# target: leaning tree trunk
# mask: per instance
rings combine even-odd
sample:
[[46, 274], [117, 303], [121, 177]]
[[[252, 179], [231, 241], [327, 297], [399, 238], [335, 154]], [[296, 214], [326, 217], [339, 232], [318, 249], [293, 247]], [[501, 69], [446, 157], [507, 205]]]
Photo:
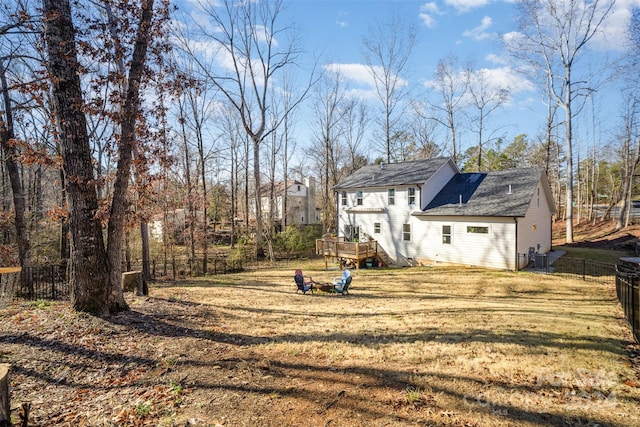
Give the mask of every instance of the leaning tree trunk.
[[119, 157], [110, 214], [107, 240], [108, 256], [111, 266], [108, 297], [109, 308], [111, 312], [129, 309], [124, 299], [121, 283], [122, 268], [121, 264], [122, 254], [122, 242], [127, 206], [127, 192], [131, 171], [131, 166], [135, 141], [135, 130], [140, 101], [139, 95], [141, 82], [145, 69], [146, 54], [153, 11], [153, 0], [148, 0], [142, 3], [141, 16], [137, 31], [136, 38], [129, 70], [128, 82], [123, 109], [122, 108], [121, 138], [118, 151]]
[[70, 261], [68, 265], [68, 276], [71, 293], [71, 302], [74, 309], [99, 314], [108, 314], [107, 291], [109, 268], [102, 233], [102, 228], [95, 215], [98, 209], [98, 204], [86, 119], [83, 109], [83, 97], [80, 84], [80, 67], [78, 63], [75, 41], [75, 29], [72, 22], [70, 4], [69, 0], [43, 0], [44, 28], [48, 57], [48, 70], [51, 75], [51, 85], [54, 103], [54, 110], [57, 116], [65, 177], [71, 239]]

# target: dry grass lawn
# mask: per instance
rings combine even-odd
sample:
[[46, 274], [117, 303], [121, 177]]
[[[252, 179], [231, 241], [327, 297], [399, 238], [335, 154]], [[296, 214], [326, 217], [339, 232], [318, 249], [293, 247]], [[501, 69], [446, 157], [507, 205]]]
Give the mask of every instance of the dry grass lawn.
[[[640, 381], [630, 362], [631, 336], [611, 287], [546, 275], [454, 267], [355, 270], [351, 296], [294, 293], [293, 270], [300, 267], [317, 281], [329, 282], [339, 271], [324, 271], [322, 261], [305, 264], [152, 286], [150, 298], [129, 299], [133, 312], [102, 319], [81, 320], [93, 324], [93, 334], [108, 334], [105, 343], [135, 337], [134, 342], [102, 352], [132, 352], [120, 367], [127, 375], [118, 386], [108, 386], [78, 404], [73, 425], [92, 425], [313, 426], [635, 426], [640, 425]], [[17, 404], [45, 391], [62, 397], [91, 386], [67, 379], [57, 390], [48, 368], [35, 364], [17, 372], [13, 388]], [[14, 309], [0, 312], [13, 327], [0, 329], [4, 359], [15, 364], [30, 346], [14, 329], [34, 327], [36, 321]], [[58, 312], [43, 330], [75, 323]], [[34, 420], [46, 425], [47, 407], [33, 407]], [[111, 407], [100, 395], [110, 393]], [[29, 376], [37, 377], [35, 384], [27, 387]], [[152, 390], [162, 391], [164, 398], [154, 397]], [[53, 359], [57, 348], [45, 348]], [[131, 372], [138, 372], [134, 379], [126, 380]]]

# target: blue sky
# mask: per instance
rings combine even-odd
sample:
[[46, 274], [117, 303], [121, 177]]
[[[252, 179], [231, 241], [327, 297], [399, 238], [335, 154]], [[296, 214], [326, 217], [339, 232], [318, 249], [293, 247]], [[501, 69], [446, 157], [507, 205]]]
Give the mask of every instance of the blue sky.
[[[415, 1], [409, 0], [354, 0], [338, 1], [316, 0], [286, 0], [282, 20], [294, 23], [298, 28], [302, 46], [309, 58], [319, 56], [321, 65], [338, 64], [351, 85], [359, 89], [363, 99], [373, 108], [377, 107], [366, 70], [362, 44], [372, 24], [385, 21], [393, 12], [401, 15], [404, 21], [417, 25], [418, 39], [404, 77], [417, 96], [423, 96], [440, 60], [451, 54], [456, 56], [461, 66], [472, 60], [474, 70], [485, 69], [489, 77], [509, 87], [511, 94], [508, 102], [491, 116], [487, 128], [494, 129], [509, 142], [518, 134], [525, 133], [533, 139], [545, 125], [545, 105], [534, 84], [516, 70], [523, 64], [518, 64], [504, 50], [501, 40], [506, 34], [517, 31], [518, 10], [514, 1], [474, 0]], [[618, 0], [613, 13], [603, 26], [603, 31], [594, 42], [591, 51], [592, 59], [621, 54], [625, 30], [633, 6], [640, 7], [640, 0]], [[586, 117], [596, 111], [606, 117], [606, 125], [599, 124], [601, 132], [610, 132], [614, 117], [619, 115], [615, 90], [611, 87], [594, 95], [595, 106]], [[308, 111], [302, 114], [297, 123], [299, 145], [312, 144], [309, 128], [314, 122]], [[462, 134], [462, 150], [473, 145], [476, 138], [470, 130]], [[577, 119], [576, 133], [595, 132], [595, 128]], [[436, 142], [446, 147], [446, 134], [441, 134]], [[186, 0], [195, 3], [199, 0]]]

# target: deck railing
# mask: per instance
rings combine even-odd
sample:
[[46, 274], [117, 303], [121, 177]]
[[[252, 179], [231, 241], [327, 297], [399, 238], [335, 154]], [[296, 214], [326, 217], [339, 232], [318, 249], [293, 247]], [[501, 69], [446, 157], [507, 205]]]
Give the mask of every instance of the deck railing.
[[364, 259], [377, 257], [378, 251], [378, 242], [373, 240], [362, 242], [348, 242], [341, 238], [335, 239], [320, 239], [316, 240], [316, 254], [324, 256], [325, 260], [330, 257], [344, 259], [348, 259], [354, 262], [358, 266], [360, 261]]

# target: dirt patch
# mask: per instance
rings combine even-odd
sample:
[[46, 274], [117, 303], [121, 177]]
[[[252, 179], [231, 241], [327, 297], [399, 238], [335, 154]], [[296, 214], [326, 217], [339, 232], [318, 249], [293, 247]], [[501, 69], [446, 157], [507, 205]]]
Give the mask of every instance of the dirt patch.
[[[354, 272], [351, 296], [295, 293], [293, 267], [215, 277], [206, 280], [154, 285], [148, 298], [127, 297], [132, 310], [102, 319], [73, 312], [65, 303], [16, 304], [0, 311], [0, 362], [12, 363], [12, 405], [31, 403], [30, 426], [301, 426], [457, 426], [640, 425], [640, 383], [628, 360], [634, 347], [611, 288], [552, 276], [458, 268], [371, 269]], [[321, 262], [304, 267], [317, 280], [329, 281], [338, 273], [324, 271]]]
[[[574, 243], [567, 245], [568, 246], [612, 250], [631, 250], [635, 249], [635, 245], [640, 239], [640, 225], [634, 224], [618, 230], [615, 229], [616, 222], [611, 220], [604, 220], [606, 221], [584, 222], [574, 225]], [[564, 221], [556, 221], [553, 225], [553, 246], [565, 245], [566, 233], [566, 225]]]

